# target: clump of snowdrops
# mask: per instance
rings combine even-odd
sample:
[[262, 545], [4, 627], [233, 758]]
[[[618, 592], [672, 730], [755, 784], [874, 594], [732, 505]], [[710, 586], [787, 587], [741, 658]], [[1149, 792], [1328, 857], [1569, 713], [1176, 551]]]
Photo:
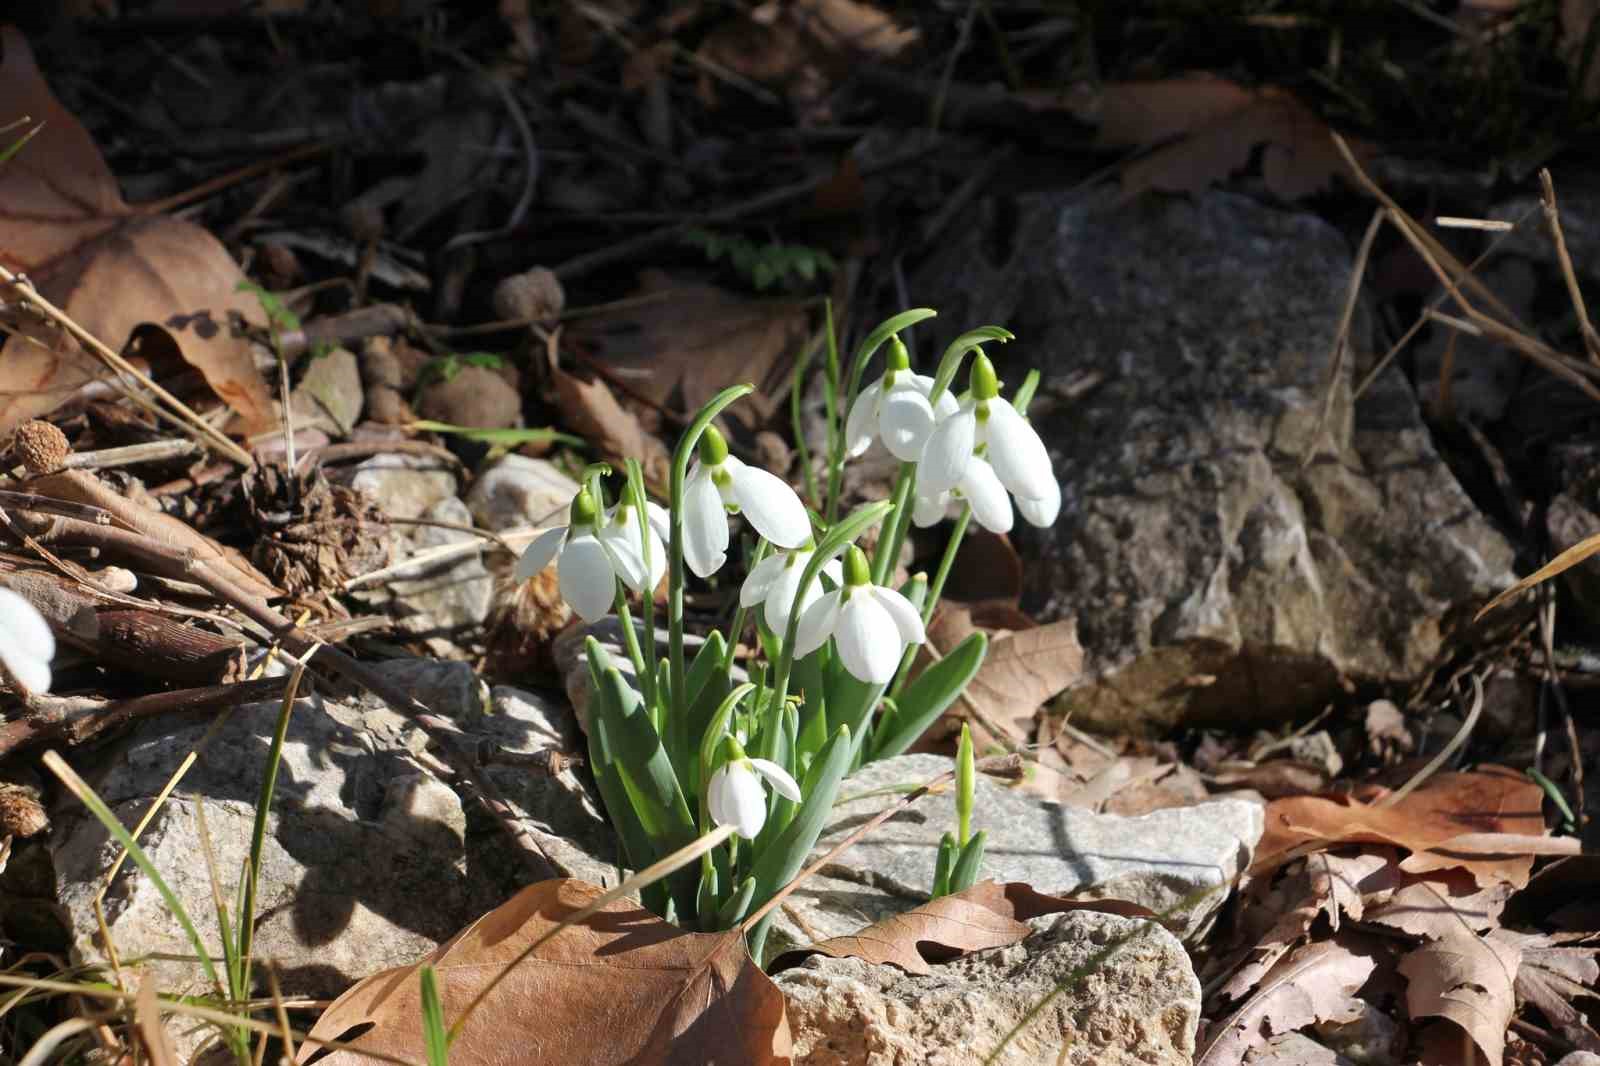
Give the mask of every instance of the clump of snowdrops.
[[[977, 632], [908, 681], [906, 677], [970, 519], [997, 533], [1011, 529], [1015, 510], [1036, 526], [1053, 524], [1061, 502], [1046, 450], [1024, 415], [1038, 372], [1008, 400], [981, 345], [1012, 340], [1010, 331], [990, 325], [962, 334], [946, 349], [933, 378], [913, 372], [898, 332], [936, 313], [917, 308], [892, 317], [866, 337], [844, 377], [830, 321], [825, 373], [828, 444], [826, 488], [819, 489], [805, 454], [808, 494], [822, 506], [812, 513], [784, 480], [734, 457], [711, 421], [752, 386], [729, 387], [700, 410], [675, 451], [667, 507], [647, 500], [639, 466], [631, 460], [616, 499], [606, 497], [604, 465], [589, 468], [569, 510], [569, 523], [536, 538], [517, 565], [520, 578], [556, 563], [562, 596], [586, 622], [617, 614], [637, 688], [593, 637], [588, 642], [590, 764], [631, 866], [642, 869], [720, 826], [735, 827], [728, 844], [645, 891], [645, 903], [668, 920], [707, 930], [731, 929], [799, 873], [849, 772], [863, 763], [900, 754], [955, 700], [982, 664], [987, 641]], [[729, 559], [731, 515], [745, 519], [758, 537], [729, 631], [711, 631], [691, 659], [685, 649], [683, 609], [687, 570], [703, 580], [717, 574]], [[959, 832], [947, 836], [935, 869], [935, 894], [959, 891], [974, 882], [981, 860], [984, 835], [969, 833], [973, 787], [971, 742], [966, 740], [958, 779]], [[843, 463], [864, 453], [877, 438], [901, 463], [892, 496], [837, 518]], [[933, 578], [919, 573], [898, 589], [889, 583], [910, 525], [932, 525], [955, 511], [955, 528]], [[668, 655], [658, 663], [652, 590], [667, 576]], [[753, 620], [762, 653], [744, 676], [735, 671], [732, 647]], [[887, 352], [880, 375], [862, 388], [868, 366], [880, 350]], [[798, 437], [798, 400], [807, 366], [803, 359], [796, 370], [793, 413]], [[856, 542], [876, 525], [876, 549], [870, 557]], [[752, 928], [750, 948], [759, 958], [766, 921]], [[965, 363], [967, 390], [957, 396], [951, 387]], [[639, 596], [641, 619], [631, 617], [630, 594]]]

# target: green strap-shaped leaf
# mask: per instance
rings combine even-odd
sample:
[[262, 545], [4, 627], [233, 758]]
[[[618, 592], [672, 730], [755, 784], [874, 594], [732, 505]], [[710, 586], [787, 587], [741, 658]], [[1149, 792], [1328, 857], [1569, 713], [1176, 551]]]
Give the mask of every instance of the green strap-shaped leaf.
[[716, 929], [728, 929], [740, 922], [749, 911], [755, 894], [756, 884], [754, 877], [746, 877], [740, 884], [738, 888], [724, 903], [716, 914]]
[[957, 846], [954, 835], [947, 831], [942, 837], [937, 850], [932, 887], [930, 894], [932, 898], [939, 898], [951, 893], [951, 874], [956, 861]]
[[986, 831], [981, 830], [973, 835], [961, 852], [950, 875], [949, 888], [951, 893], [961, 892], [972, 886], [976, 881], [980, 871], [985, 848]]
[[880, 722], [875, 734], [872, 760], [885, 759], [902, 754], [939, 716], [957, 698], [981, 667], [987, 648], [987, 636], [975, 631], [946, 656], [923, 671], [914, 682], [904, 689], [896, 702], [893, 715]]
[[[850, 763], [853, 746], [849, 729], [841, 725], [818, 755], [802, 786], [804, 800], [794, 818], [781, 835], [771, 841], [764, 851], [759, 854], [751, 871], [756, 886], [752, 903], [757, 906], [769, 899], [799, 872], [826, 823]], [[758, 960], [771, 918], [770, 913], [750, 932], [750, 950]]]

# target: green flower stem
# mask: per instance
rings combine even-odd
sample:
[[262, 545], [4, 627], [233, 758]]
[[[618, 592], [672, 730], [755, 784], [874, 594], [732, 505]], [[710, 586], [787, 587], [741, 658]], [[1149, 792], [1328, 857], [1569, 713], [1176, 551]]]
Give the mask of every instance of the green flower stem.
[[[731, 670], [738, 641], [744, 629], [746, 616], [746, 609], [741, 602], [735, 611], [722, 667], [723, 673], [727, 675]], [[771, 544], [764, 538], [760, 538], [754, 552], [748, 563], [747, 573], [761, 563], [770, 552]]]
[[873, 561], [873, 582], [880, 585], [886, 584], [899, 550], [898, 542], [903, 536], [903, 529], [908, 524], [915, 481], [916, 463], [901, 463], [891, 498], [892, 511], [880, 534]]
[[829, 463], [827, 497], [822, 507], [829, 526], [835, 520], [842, 477], [842, 461], [835, 462], [842, 447], [843, 427], [838, 410], [840, 375], [838, 344], [831, 299], [826, 299], [825, 303], [827, 358], [825, 367], [826, 385], [824, 392], [825, 417]]
[[808, 561], [795, 595], [771, 689], [772, 695], [768, 705], [768, 720], [774, 725], [778, 724], [792, 669], [801, 611], [800, 607], [806, 591], [817, 578], [825, 564], [842, 553], [866, 529], [888, 515], [893, 505], [886, 500], [862, 506], [829, 529]]
[[654, 684], [642, 653], [638, 638], [627, 603], [626, 589], [620, 579], [616, 579], [615, 610], [622, 632], [624, 645], [642, 689], [647, 713], [657, 731], [661, 731], [662, 723], [659, 719], [663, 709], [653, 698]]
[[[808, 344], [796, 361], [791, 380], [790, 401], [791, 428], [803, 475], [807, 500], [814, 506], [822, 507], [815, 471], [812, 467], [810, 451], [805, 438], [802, 414], [802, 403], [805, 377], [811, 361], [823, 340], [819, 337]], [[831, 401], [827, 414], [827, 421], [831, 429], [833, 416]], [[832, 436], [830, 431], [829, 454], [832, 455]], [[831, 313], [827, 328], [831, 332]], [[831, 390], [824, 390], [826, 394], [831, 396]]]
[[[630, 494], [639, 528], [645, 571], [648, 578], [652, 539], [655, 535], [649, 520], [648, 499], [644, 486], [642, 467], [637, 459], [626, 459], [627, 490]], [[645, 687], [643, 693], [648, 704], [654, 707], [661, 705], [657, 698], [657, 677], [654, 668], [657, 649], [654, 615], [654, 586], [641, 591], [641, 613], [647, 645], [650, 649], [649, 669], [639, 675]]]
[[929, 404], [936, 407], [938, 399], [950, 385], [967, 353], [990, 341], [1003, 343], [1015, 338], [1009, 330], [996, 326], [983, 326], [958, 336], [946, 349], [940, 360], [929, 396]]
[[[938, 312], [927, 308], [917, 308], [900, 313], [880, 323], [862, 342], [853, 361], [843, 402], [834, 412], [830, 421], [837, 426], [837, 437], [830, 450], [828, 523], [832, 524], [836, 512], [844, 460], [845, 430], [849, 415], [860, 389], [867, 364], [879, 348], [900, 331], [916, 323], [935, 316]], [[836, 378], [832, 383], [835, 394], [838, 383]]]
[[956, 521], [943, 555], [929, 587], [928, 596], [923, 608], [923, 620], [926, 625], [930, 620], [942, 593], [942, 589], [950, 572], [971, 519], [972, 511], [970, 504], [965, 504]]
[[683, 634], [683, 593], [685, 580], [683, 550], [684, 537], [682, 515], [684, 488], [689, 462], [705, 429], [720, 412], [734, 401], [754, 391], [754, 385], [742, 384], [724, 389], [705, 406], [691, 424], [676, 449], [671, 472], [669, 502], [669, 582], [668, 605], [669, 640], [669, 712], [677, 718], [687, 713], [686, 675]]

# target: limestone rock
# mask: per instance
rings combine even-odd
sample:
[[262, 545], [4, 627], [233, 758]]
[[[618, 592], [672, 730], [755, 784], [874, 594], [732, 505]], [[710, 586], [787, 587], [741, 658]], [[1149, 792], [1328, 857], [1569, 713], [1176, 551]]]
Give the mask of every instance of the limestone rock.
[[[1045, 379], [1032, 416], [1055, 461], [1064, 504], [1053, 530], [1018, 532], [1032, 591], [1022, 604], [1047, 620], [1077, 614], [1091, 680], [1067, 695], [1075, 724], [1102, 728], [1163, 730], [1177, 723], [1274, 722], [1322, 703], [1342, 675], [1365, 679], [1413, 677], [1433, 658], [1454, 609], [1476, 604], [1513, 580], [1511, 546], [1484, 520], [1434, 449], [1411, 392], [1397, 371], [1385, 371], [1357, 404], [1351, 402], [1351, 375], [1373, 359], [1370, 318], [1359, 305], [1350, 332], [1351, 357], [1334, 378], [1330, 361], [1352, 267], [1350, 248], [1336, 231], [1313, 216], [1276, 209], [1216, 190], [1189, 198], [1149, 195], [1130, 200], [1049, 193], [1020, 199], [1012, 242], [975, 224], [925, 269], [914, 287], [950, 333], [989, 321], [1013, 328], [1019, 340], [989, 350], [1004, 379], [1013, 386], [1035, 365]], [[1050, 405], [1050, 387], [1087, 373], [1103, 379], [1068, 405]], [[1331, 415], [1312, 464], [1301, 469], [1332, 382]]]
[[549, 461], [510, 453], [500, 459], [480, 476], [466, 495], [465, 502], [480, 526], [497, 532], [517, 527], [563, 525], [567, 522], [566, 511], [580, 485]]
[[384, 453], [373, 456], [357, 465], [350, 477], [351, 486], [365, 493], [379, 504], [389, 517], [413, 519], [422, 517], [441, 500], [456, 495], [456, 478], [452, 469], [443, 460], [397, 453]]
[[1062, 988], [994, 1061], [1012, 1066], [1065, 1063], [1084, 1066], [1187, 1066], [1194, 1054], [1201, 990], [1186, 953], [1176, 937], [1155, 923], [1080, 910], [1031, 920], [1032, 934], [1016, 945], [972, 954], [936, 967], [923, 977], [858, 960], [814, 956], [774, 978], [785, 994], [797, 1066], [964, 1066], [988, 1056], [1035, 1006]]
[[[981, 878], [1028, 883], [1041, 892], [1056, 894], [1092, 889], [1095, 895], [1133, 901], [1156, 911], [1185, 940], [1200, 934], [1227, 897], [1229, 880], [1246, 865], [1264, 827], [1263, 808], [1246, 800], [1224, 799], [1185, 808], [1170, 808], [1131, 818], [1066, 807], [978, 776], [972, 829], [989, 832]], [[925, 796], [883, 824], [798, 888], [774, 921], [768, 953], [850, 932], [890, 914], [905, 911], [928, 898], [940, 836], [955, 826], [954, 791]], [[869, 764], [848, 778], [811, 859], [816, 859], [902, 793], [950, 770], [952, 759], [917, 753]]]
[[295, 416], [297, 428], [316, 428], [336, 437], [346, 437], [360, 420], [364, 405], [364, 389], [356, 356], [349, 350], [339, 348], [313, 358], [300, 382], [291, 393], [290, 404]]
[[[312, 695], [297, 702], [290, 720], [267, 831], [258, 895], [256, 953], [276, 961], [285, 994], [335, 996], [355, 979], [382, 968], [411, 962], [515, 892], [529, 877], [487, 814], [424, 771], [425, 734], [374, 698]], [[211, 722], [159, 719], [142, 723], [81, 769], [124, 824], [135, 824], [189, 751], [204, 742], [202, 754], [141, 838], [142, 846], [195, 922], [221, 965], [212, 894], [198, 817], [201, 804], [223, 897], [231, 902], [249, 848], [254, 807], [280, 704], [270, 700], [235, 707], [205, 741]], [[497, 690], [491, 709], [479, 708], [478, 682], [465, 664], [418, 660], [379, 665], [395, 682], [462, 728], [465, 747], [490, 739], [496, 747], [525, 751], [554, 743], [571, 750], [544, 702], [515, 690]], [[530, 830], [568, 874], [612, 883], [610, 833], [573, 771], [542, 779], [509, 767], [491, 771]], [[58, 806], [50, 853], [56, 898], [71, 920], [72, 952], [81, 959], [101, 959], [93, 901], [118, 850], [98, 822], [69, 800]], [[104, 903], [111, 935], [123, 959], [155, 952], [193, 954], [149, 879], [128, 863], [116, 877]], [[205, 981], [198, 967], [185, 962], [154, 962], [164, 992], [198, 991]]]
[[[493, 581], [478, 550], [431, 563], [426, 560], [430, 552], [453, 545], [480, 547], [486, 542], [468, 530], [429, 525], [398, 528], [396, 539], [401, 559], [416, 558], [420, 562], [386, 584], [387, 604], [404, 631], [425, 638], [436, 654], [450, 655], [458, 645], [470, 642], [487, 618], [493, 602]], [[422, 516], [431, 521], [457, 526], [471, 526], [473, 520], [464, 503], [451, 495], [439, 501]]]

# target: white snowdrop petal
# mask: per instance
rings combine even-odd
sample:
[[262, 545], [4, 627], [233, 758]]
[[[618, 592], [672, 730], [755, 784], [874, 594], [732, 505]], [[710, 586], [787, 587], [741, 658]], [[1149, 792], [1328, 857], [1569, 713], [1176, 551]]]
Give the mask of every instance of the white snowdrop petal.
[[913, 387], [892, 390], [880, 406], [879, 426], [886, 448], [901, 462], [914, 462], [920, 459], [934, 424], [933, 412], [925, 397]]
[[741, 587], [740, 596], [740, 606], [747, 608], [766, 601], [774, 585], [783, 574], [788, 565], [788, 557], [781, 553], [770, 555], [763, 559], [751, 569]]
[[646, 577], [643, 557], [640, 553], [637, 538], [629, 536], [626, 528], [610, 524], [596, 537], [606, 552], [608, 565], [630, 590], [637, 592], [643, 588]]
[[891, 680], [898, 667], [903, 648], [893, 617], [869, 590], [858, 589], [841, 608], [835, 632], [836, 645], [841, 662], [853, 677], [870, 684], [884, 684]]
[[923, 644], [926, 639], [925, 629], [919, 612], [904, 595], [893, 589], [885, 587], [875, 587], [874, 592], [875, 597], [892, 619], [901, 640], [904, 644]]
[[877, 419], [877, 401], [881, 386], [877, 380], [859, 393], [847, 416], [844, 445], [846, 457], [857, 458], [869, 448], [876, 431]]
[[790, 549], [802, 546], [811, 536], [811, 526], [803, 503], [793, 489], [780, 478], [763, 469], [737, 462], [731, 459], [725, 468], [730, 470], [734, 494], [741, 511], [760, 535], [776, 546]]
[[767, 800], [764, 788], [756, 774], [743, 765], [731, 765], [727, 780], [733, 824], [737, 827], [737, 833], [746, 839], [752, 839], [759, 834], [767, 815]]
[[562, 551], [558, 568], [561, 595], [585, 621], [594, 622], [606, 617], [615, 601], [615, 575], [605, 548], [594, 535], [584, 534], [571, 539]]
[[1059, 483], [1052, 478], [1050, 482], [1051, 491], [1045, 496], [1039, 499], [1029, 499], [1021, 498], [1017, 500], [1017, 509], [1030, 524], [1042, 528], [1053, 526], [1059, 514], [1062, 502]]
[[842, 563], [836, 557], [823, 564], [820, 573], [831, 580], [836, 588], [843, 585]]
[[989, 403], [986, 436], [989, 446], [987, 456], [1002, 484], [1019, 498], [1040, 499], [1048, 494], [1048, 485], [1053, 475], [1048, 451], [1031, 425], [1006, 402], [996, 400]]
[[13, 633], [7, 630], [0, 629], [0, 661], [13, 678], [31, 693], [47, 693], [51, 683], [51, 671], [47, 661], [27, 653], [18, 644]]
[[937, 424], [930, 435], [918, 466], [918, 485], [930, 493], [951, 489], [958, 484], [972, 456], [976, 432], [976, 417], [970, 410], [962, 410]]
[[950, 390], [946, 389], [940, 396], [938, 402], [934, 405], [936, 419], [942, 420], [955, 414], [960, 410], [960, 402]]
[[960, 486], [961, 494], [972, 507], [973, 516], [982, 527], [994, 533], [1005, 534], [1011, 530], [1014, 520], [1011, 500], [990, 463], [976, 455], [969, 464]]
[[514, 575], [517, 580], [526, 580], [540, 573], [556, 556], [560, 549], [567, 531], [567, 526], [561, 526], [546, 531], [533, 540], [519, 558], [515, 568]]
[[691, 570], [699, 577], [709, 577], [720, 569], [726, 560], [726, 551], [729, 541], [728, 524], [721, 497], [708, 472], [698, 470], [686, 481], [683, 507], [684, 557]]
[[[781, 638], [786, 635], [795, 599], [804, 570], [804, 561], [798, 561], [781, 572], [775, 580], [764, 605], [764, 617], [770, 629]], [[802, 615], [807, 607], [818, 598], [820, 591], [814, 581], [799, 608]]]
[[913, 509], [913, 523], [919, 528], [925, 528], [936, 524], [945, 518], [948, 500], [948, 493], [943, 491], [926, 495], [919, 486]]
[[56, 643], [52, 632], [43, 616], [31, 602], [11, 589], [0, 588], [0, 631], [8, 632], [15, 646], [22, 654], [47, 662], [55, 656]]
[[736, 768], [730, 763], [720, 767], [713, 775], [707, 787], [707, 808], [714, 822], [718, 825], [737, 825], [738, 814], [735, 802], [736, 794], [730, 783], [730, 776]]
[[840, 590], [836, 589], [825, 594], [803, 611], [798, 626], [794, 654], [795, 658], [802, 658], [823, 645], [833, 633], [839, 614]]
[[782, 766], [773, 761], [759, 758], [751, 758], [750, 762], [752, 767], [764, 777], [781, 796], [794, 802], [801, 802], [802, 796], [798, 783]]

